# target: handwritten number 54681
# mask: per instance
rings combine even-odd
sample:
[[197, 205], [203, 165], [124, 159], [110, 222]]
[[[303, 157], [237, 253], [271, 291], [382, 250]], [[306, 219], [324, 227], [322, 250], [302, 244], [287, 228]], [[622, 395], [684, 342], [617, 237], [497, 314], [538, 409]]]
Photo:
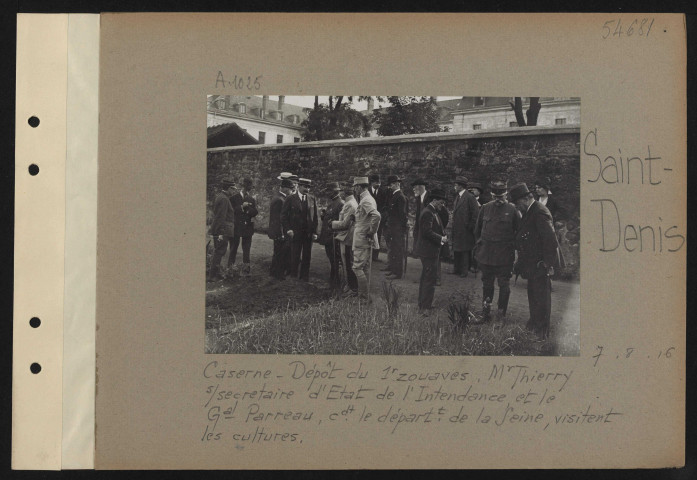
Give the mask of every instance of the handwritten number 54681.
[[654, 22], [654, 18], [644, 18], [640, 19], [635, 19], [628, 24], [622, 23], [621, 19], [611, 20], [605, 22], [602, 28], [603, 31], [602, 38], [605, 39], [612, 37], [610, 36], [619, 38], [623, 36], [630, 37], [634, 35], [648, 37]]

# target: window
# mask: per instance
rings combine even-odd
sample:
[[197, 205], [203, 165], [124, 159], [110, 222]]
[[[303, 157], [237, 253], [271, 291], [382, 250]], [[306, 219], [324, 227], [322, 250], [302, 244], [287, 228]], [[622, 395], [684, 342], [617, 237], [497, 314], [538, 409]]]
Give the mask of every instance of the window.
[[555, 125], [565, 125], [566, 123], [566, 118], [559, 118], [555, 119]]
[[473, 130], [481, 130], [482, 126], [481, 124], [473, 124], [472, 127]]
[[509, 122], [509, 127], [518, 127], [518, 125], [517, 121], [513, 121]]
[[260, 131], [258, 135], [258, 139], [260, 144], [264, 144], [265, 142], [265, 132]]
[[485, 97], [474, 97], [474, 101], [473, 106], [484, 106], [485, 104]]
[[298, 143], [300, 142], [300, 138], [298, 137], [294, 137], [294, 143]]
[[283, 135], [281, 134], [282, 135], [277, 135], [276, 138], [276, 143], [283, 143]]

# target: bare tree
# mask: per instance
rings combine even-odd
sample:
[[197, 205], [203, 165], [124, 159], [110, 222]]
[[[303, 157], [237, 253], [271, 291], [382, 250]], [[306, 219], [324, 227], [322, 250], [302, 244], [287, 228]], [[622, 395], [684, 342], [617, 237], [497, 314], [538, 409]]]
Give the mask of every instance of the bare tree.
[[527, 122], [523, 114], [523, 105], [521, 97], [514, 97], [514, 102], [509, 102], [514, 112], [518, 126], [536, 126], [541, 107], [540, 100], [539, 102], [540, 97], [530, 97], [530, 102], [529, 107], [526, 111]]

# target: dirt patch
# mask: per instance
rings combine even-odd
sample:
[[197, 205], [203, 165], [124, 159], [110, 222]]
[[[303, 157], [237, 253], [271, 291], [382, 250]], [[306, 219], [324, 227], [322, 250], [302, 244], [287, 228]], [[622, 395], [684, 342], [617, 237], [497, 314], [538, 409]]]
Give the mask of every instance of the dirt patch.
[[206, 301], [206, 328], [215, 328], [247, 319], [266, 315], [276, 311], [301, 309], [329, 298], [331, 293], [327, 287], [292, 279], [281, 281], [260, 274], [207, 284]]

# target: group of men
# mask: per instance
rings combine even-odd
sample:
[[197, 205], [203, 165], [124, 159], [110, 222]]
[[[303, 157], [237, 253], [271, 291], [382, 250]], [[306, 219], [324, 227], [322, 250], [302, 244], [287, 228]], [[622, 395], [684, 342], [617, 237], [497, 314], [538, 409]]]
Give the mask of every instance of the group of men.
[[[550, 209], [557, 206], [549, 196], [548, 182], [540, 181], [536, 186], [539, 202], [522, 182], [509, 190], [505, 181], [493, 181], [490, 185], [492, 201], [484, 202], [482, 186], [458, 175], [454, 181], [455, 198], [450, 213], [446, 205], [447, 194], [437, 187], [429, 191], [427, 181], [418, 179], [412, 183], [416, 206], [412, 253], [420, 258], [422, 265], [418, 302], [420, 312], [427, 316], [433, 307], [435, 287], [440, 284], [442, 254], [447, 251], [445, 245], [452, 247], [454, 262], [452, 274], [465, 278], [469, 272], [481, 271], [483, 290], [483, 319], [490, 320], [495, 288], [494, 283], [498, 282], [497, 318], [505, 320], [510, 294], [510, 280], [514, 272], [527, 279], [530, 316], [527, 327], [542, 336], [549, 335], [551, 304], [551, 278], [558, 263], [558, 246]], [[310, 193], [312, 181], [283, 171], [277, 178], [281, 185], [270, 201], [268, 235], [274, 245], [269, 275], [281, 281], [288, 276], [308, 282], [313, 242], [317, 240], [324, 248], [330, 264], [329, 286], [345, 295], [370, 301], [371, 263], [379, 260], [380, 238], [384, 237], [388, 250], [385, 278], [395, 280], [403, 279], [408, 247], [408, 201], [402, 189], [402, 178], [391, 174], [383, 187], [379, 175], [355, 177], [348, 183], [331, 182], [322, 192], [327, 200], [327, 206], [318, 212], [317, 199]], [[256, 203], [250, 193], [252, 182], [245, 178], [242, 191], [238, 192], [230, 179], [222, 182], [223, 189], [213, 202], [214, 217], [211, 229], [216, 248], [209, 275], [214, 276], [229, 241], [231, 245], [229, 265], [233, 265], [240, 238], [243, 246], [243, 273], [249, 273], [249, 249], [253, 227], [251, 220], [257, 213]], [[451, 239], [446, 236], [446, 226], [451, 223]]]
[[[227, 251], [229, 244], [230, 250], [227, 263], [227, 269], [241, 270], [242, 275], [250, 276], [250, 255], [252, 238], [254, 231], [253, 219], [258, 213], [256, 202], [256, 198], [252, 195], [253, 183], [250, 178], [243, 178], [242, 183], [242, 189], [238, 190], [236, 183], [233, 179], [224, 179], [221, 183], [221, 190], [214, 199], [213, 208], [213, 218], [210, 228], [210, 233], [213, 238], [214, 251], [208, 275], [208, 281], [214, 281], [222, 277], [221, 267], [220, 263]], [[243, 260], [241, 269], [235, 263], [240, 243], [242, 244]]]

